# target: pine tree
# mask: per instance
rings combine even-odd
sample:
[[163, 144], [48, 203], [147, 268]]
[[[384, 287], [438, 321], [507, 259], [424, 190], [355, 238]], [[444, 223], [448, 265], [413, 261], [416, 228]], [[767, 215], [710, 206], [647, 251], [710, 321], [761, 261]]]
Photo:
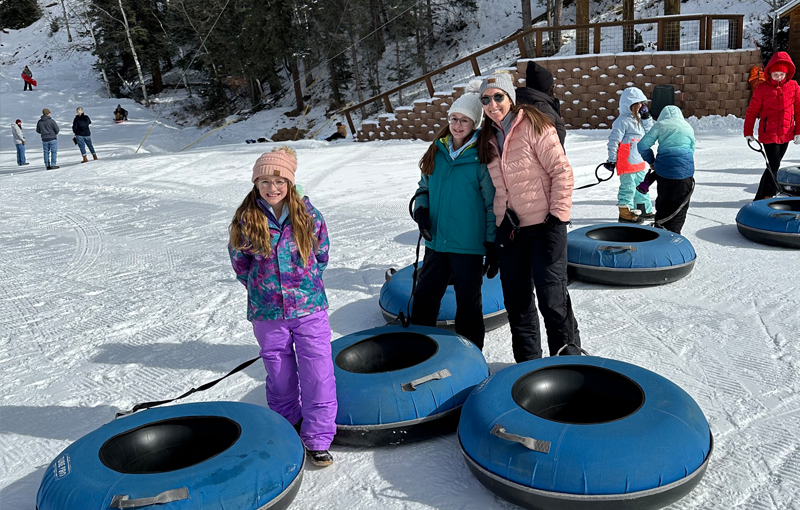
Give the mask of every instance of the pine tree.
[[36, 0], [0, 0], [0, 29], [13, 29], [15, 30], [24, 28], [30, 25], [42, 17], [42, 13]]

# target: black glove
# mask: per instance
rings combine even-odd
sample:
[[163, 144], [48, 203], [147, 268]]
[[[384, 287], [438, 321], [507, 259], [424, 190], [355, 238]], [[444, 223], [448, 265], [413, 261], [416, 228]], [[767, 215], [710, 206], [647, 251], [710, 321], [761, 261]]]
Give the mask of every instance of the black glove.
[[515, 234], [519, 232], [520, 226], [519, 218], [513, 210], [507, 208], [503, 220], [497, 230], [495, 241], [495, 247], [498, 252], [501, 250], [510, 246], [514, 239]]
[[604, 163], [603, 164], [603, 165], [606, 169], [610, 171], [614, 171], [615, 169], [616, 163], [614, 162], [608, 161]]
[[424, 207], [418, 207], [414, 212], [414, 220], [417, 222], [419, 230], [423, 238], [427, 241], [432, 241], [432, 235], [430, 234], [431, 224], [429, 209]]
[[557, 217], [549, 213], [545, 216], [544, 224], [549, 228], [555, 228], [561, 225], [565, 225], [569, 223], [569, 222], [562, 221]]
[[640, 118], [644, 120], [651, 118], [651, 113], [646, 104], [642, 104], [639, 111]]
[[484, 245], [486, 250], [485, 261], [483, 268], [485, 275], [490, 279], [494, 278], [497, 274], [499, 270], [499, 263], [493, 242], [485, 242]]

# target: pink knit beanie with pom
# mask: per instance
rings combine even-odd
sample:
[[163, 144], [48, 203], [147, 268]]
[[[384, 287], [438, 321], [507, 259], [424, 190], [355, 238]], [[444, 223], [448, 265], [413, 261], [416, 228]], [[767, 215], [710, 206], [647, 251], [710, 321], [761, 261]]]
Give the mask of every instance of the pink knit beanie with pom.
[[288, 146], [275, 147], [271, 152], [264, 153], [257, 160], [253, 168], [252, 182], [255, 183], [258, 178], [268, 176], [282, 177], [290, 181], [293, 186], [295, 182], [295, 174], [297, 167], [296, 152]]

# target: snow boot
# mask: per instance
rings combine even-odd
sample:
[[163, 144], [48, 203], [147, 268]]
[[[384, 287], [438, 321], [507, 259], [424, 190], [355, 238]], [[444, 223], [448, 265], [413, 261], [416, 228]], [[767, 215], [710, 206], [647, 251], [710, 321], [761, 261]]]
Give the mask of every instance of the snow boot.
[[646, 208], [645, 204], [637, 204], [636, 206], [639, 212], [639, 218], [640, 218], [644, 221], [649, 221], [654, 220], [655, 216], [655, 212], [646, 213]]
[[81, 163], [85, 163], [88, 162], [87, 156], [85, 155], [83, 155], [82, 158], [83, 158], [81, 162]]
[[627, 205], [625, 206], [618, 206], [619, 210], [619, 215], [618, 222], [627, 223], [642, 223], [643, 221], [639, 216], [639, 211], [635, 209], [631, 210]]
[[96, 154], [92, 154], [93, 158], [93, 160], [97, 160], [98, 158]]
[[307, 453], [311, 460], [312, 464], [318, 467], [325, 467], [329, 466], [333, 464], [333, 458], [329, 451], [325, 450], [307, 450]]

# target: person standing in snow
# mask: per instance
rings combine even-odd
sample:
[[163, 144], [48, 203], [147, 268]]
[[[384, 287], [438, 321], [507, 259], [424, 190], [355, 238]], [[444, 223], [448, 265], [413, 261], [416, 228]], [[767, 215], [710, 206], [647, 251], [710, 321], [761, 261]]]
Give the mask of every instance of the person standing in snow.
[[480, 89], [480, 99], [486, 116], [478, 138], [478, 150], [481, 163], [486, 164], [496, 189], [493, 208], [498, 228], [495, 240], [505, 304], [512, 333], [512, 345], [515, 359], [518, 363], [542, 357], [542, 351], [534, 288], [539, 300], [539, 307], [544, 319], [550, 355], [563, 354], [580, 354], [580, 338], [567, 287], [567, 229], [572, 201], [573, 173], [551, 120], [531, 105], [517, 105], [515, 89], [508, 73], [496, 73], [483, 80]]
[[78, 107], [76, 110], [76, 115], [73, 121], [72, 130], [75, 136], [77, 144], [82, 155], [82, 163], [88, 162], [86, 151], [87, 145], [95, 161], [98, 159], [93, 146], [91, 138], [91, 134], [89, 126], [91, 123], [91, 119], [86, 115], [84, 113], [82, 108]]
[[616, 170], [620, 181], [618, 195], [619, 222], [639, 223], [655, 218], [649, 194], [640, 192], [637, 187], [646, 177], [646, 165], [637, 148], [637, 144], [654, 123], [646, 106], [647, 98], [641, 90], [635, 87], [629, 87], [622, 92], [619, 103], [620, 114], [613, 122], [608, 142], [608, 161], [603, 165], [610, 171]]
[[58, 169], [57, 162], [57, 135], [59, 132], [59, 128], [56, 122], [50, 116], [50, 110], [44, 107], [41, 117], [37, 123], [36, 132], [41, 135], [43, 148], [44, 162], [47, 170]]
[[778, 193], [777, 173], [790, 141], [800, 145], [800, 124], [797, 119], [800, 115], [800, 86], [793, 79], [796, 68], [787, 52], [776, 52], [770, 60], [765, 69], [766, 80], [757, 86], [752, 96], [746, 112], [744, 127], [744, 136], [749, 141], [757, 141], [753, 135], [756, 118], [760, 118], [757, 142], [762, 143], [769, 165], [762, 175], [754, 200], [771, 198]]
[[[658, 191], [654, 226], [660, 227], [679, 234], [685, 222], [691, 195], [694, 188], [694, 161], [695, 139], [692, 127], [684, 118], [679, 106], [669, 105], [663, 108], [656, 123], [643, 137], [637, 146], [642, 158], [654, 168]], [[658, 143], [658, 152], [655, 156], [651, 146]]]
[[12, 126], [12, 134], [16, 148], [17, 158], [17, 164], [20, 166], [28, 165], [25, 156], [25, 146], [26, 142], [22, 130], [22, 121], [17, 118], [15, 122]]
[[495, 217], [492, 211], [495, 189], [485, 164], [479, 162], [477, 145], [482, 109], [477, 93], [469, 93], [455, 100], [448, 112], [448, 123], [439, 133], [418, 164], [422, 173], [416, 196], [414, 217], [426, 242], [425, 255], [414, 297], [411, 319], [413, 324], [435, 327], [442, 299], [452, 276], [454, 283], [457, 307], [454, 330], [483, 350], [485, 331], [481, 290], [484, 270], [489, 278], [496, 277], [498, 266], [493, 244], [496, 230]]
[[560, 102], [554, 95], [554, 78], [550, 71], [535, 62], [528, 62], [526, 69], [526, 78], [525, 87], [516, 88], [516, 95], [518, 104], [529, 104], [535, 107], [552, 121], [558, 134], [559, 140], [563, 148], [565, 143], [566, 133], [565, 125], [560, 115]]
[[248, 290], [248, 319], [251, 323], [267, 373], [266, 388], [268, 406], [296, 427], [314, 466], [328, 466], [334, 462], [328, 450], [336, 431], [337, 403], [333, 364], [331, 356], [331, 333], [327, 312], [328, 304], [321, 275], [328, 262], [329, 244], [326, 225], [322, 215], [295, 187], [296, 154], [290, 147], [280, 147], [261, 155], [254, 165], [252, 177], [253, 187], [236, 211], [229, 228], [229, 254], [237, 278]]
[[31, 81], [33, 81], [33, 76], [31, 71], [27, 65], [26, 65], [22, 72], [23, 75], [28, 77], [30, 79], [28, 80], [27, 80], [23, 77], [24, 86], [23, 91], [33, 90]]

